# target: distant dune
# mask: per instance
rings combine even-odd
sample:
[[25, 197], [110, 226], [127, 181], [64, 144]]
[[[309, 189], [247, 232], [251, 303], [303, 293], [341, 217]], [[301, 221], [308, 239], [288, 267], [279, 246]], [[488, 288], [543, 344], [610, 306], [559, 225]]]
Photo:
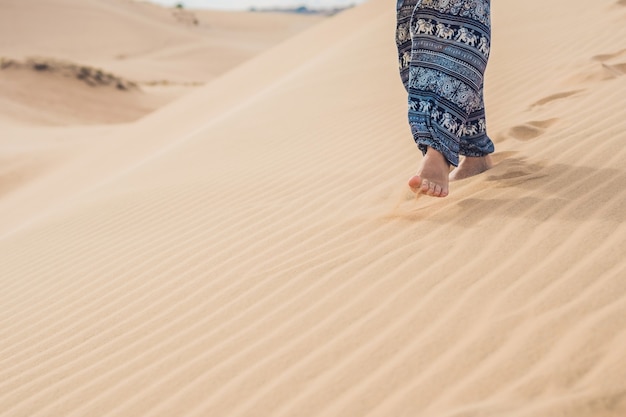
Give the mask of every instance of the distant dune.
[[[246, 14], [196, 14], [200, 24], [178, 21], [172, 11], [121, 0], [34, 0], [0, 5], [0, 55], [17, 63], [1, 72], [0, 95], [0, 265], [0, 416], [414, 417], [622, 417], [626, 415], [626, 153], [624, 143], [626, 95], [626, 8], [623, 0], [493, 2], [493, 46], [485, 90], [489, 132], [496, 144], [494, 169], [452, 184], [447, 199], [416, 198], [405, 185], [420, 161], [406, 122], [406, 97], [398, 76], [394, 41], [395, 11], [391, 1], [372, 0], [288, 37], [291, 16], [267, 16], [263, 23]], [[160, 88], [159, 79], [173, 84], [200, 81], [137, 120], [122, 123], [77, 124], [96, 116], [88, 94], [106, 95], [110, 114], [139, 105], [133, 96]], [[66, 112], [60, 103], [39, 108], [33, 96], [60, 97], [56, 88], [68, 92], [67, 102], [81, 103], [80, 112]], [[30, 56], [53, 58], [59, 72], [32, 70]], [[68, 8], [62, 30], [46, 18], [62, 1]], [[85, 65], [90, 79], [112, 80], [108, 85], [89, 85], [79, 77]], [[224, 60], [207, 61], [208, 51], [226, 51]], [[26, 30], [18, 36], [14, 24], [30, 17]], [[113, 80], [138, 84], [121, 91]], [[225, 36], [211, 42], [201, 31]], [[225, 62], [219, 77], [210, 71]]]
[[31, 59], [23, 61], [4, 60], [0, 62], [0, 105], [4, 112], [3, 118], [24, 123], [63, 125], [93, 123], [116, 123], [133, 121], [164, 104], [162, 100], [157, 100], [143, 94], [136, 83], [116, 76], [95, 68], [52, 59], [41, 58]]
[[[0, 7], [0, 58], [4, 63], [0, 72], [0, 121], [24, 124], [51, 124], [56, 125], [130, 122], [137, 119], [197, 86], [209, 81], [294, 34], [320, 21], [320, 17], [265, 15], [250, 13], [232, 13], [167, 9], [148, 4], [124, 0], [63, 0], [29, 1], [7, 0]], [[138, 85], [133, 94], [114, 94], [108, 89], [85, 89], [85, 83], [72, 82], [70, 73], [76, 71], [80, 77], [80, 68], [87, 68], [90, 73], [102, 73], [123, 81], [122, 85]], [[46, 71], [25, 71], [34, 68], [27, 62], [51, 63]]]

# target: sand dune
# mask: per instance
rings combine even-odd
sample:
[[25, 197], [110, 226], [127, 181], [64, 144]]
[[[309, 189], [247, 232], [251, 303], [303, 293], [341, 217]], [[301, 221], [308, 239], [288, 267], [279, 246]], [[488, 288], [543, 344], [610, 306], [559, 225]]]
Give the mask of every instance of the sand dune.
[[93, 130], [97, 143], [80, 141], [87, 128], [66, 129], [56, 157], [46, 174], [15, 185], [0, 198], [0, 416], [434, 416], [441, 417], [512, 416], [618, 417], [626, 415], [626, 229], [626, 176], [623, 141], [626, 74], [626, 8], [615, 0], [551, 2], [494, 3], [494, 42], [486, 92], [490, 133], [497, 143], [496, 167], [479, 176], [454, 183], [448, 199], [415, 198], [404, 185], [419, 160], [404, 119], [404, 94], [396, 73], [393, 39], [394, 9], [385, 0], [372, 1], [322, 22], [136, 122]]
[[[3, 62], [0, 74], [0, 122], [27, 125], [37, 124], [60, 125], [107, 123], [124, 123], [136, 120], [196, 87], [215, 78], [300, 31], [320, 21], [321, 17], [254, 13], [232, 13], [168, 9], [127, 0], [49, 0], [27, 1], [7, 0], [0, 5], [0, 58]], [[63, 80], [51, 76], [51, 71], [24, 71], [33, 67], [25, 64], [32, 62], [47, 63], [50, 68], [65, 68], [52, 74], [73, 72], [70, 67], [85, 68], [94, 73], [104, 73], [138, 86], [131, 95], [105, 89], [87, 89], [83, 83], [76, 83], [73, 76]]]
[[6, 58], [49, 57], [101, 68], [138, 82], [166, 79], [170, 81], [208, 81], [270, 46], [319, 21], [319, 17], [247, 13], [232, 14], [221, 12], [174, 10], [129, 0], [5, 0], [2, 5], [0, 17], [0, 54]]
[[0, 99], [5, 123], [57, 125], [119, 123], [134, 121], [165, 104], [168, 100], [163, 97], [154, 97], [144, 94], [137, 84], [98, 69], [66, 62], [47, 59], [29, 59], [25, 61], [3, 60], [2, 65], [2, 75], [0, 79]]

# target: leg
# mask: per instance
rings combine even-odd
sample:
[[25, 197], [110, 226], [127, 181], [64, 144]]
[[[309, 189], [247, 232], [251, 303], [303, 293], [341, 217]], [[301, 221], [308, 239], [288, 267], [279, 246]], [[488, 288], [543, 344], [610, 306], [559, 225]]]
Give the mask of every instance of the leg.
[[[449, 165], [458, 166], [461, 149], [461, 137], [478, 129], [480, 111], [485, 111], [482, 102], [483, 75], [486, 67], [488, 53], [480, 52], [486, 48], [483, 38], [489, 34], [489, 0], [423, 0], [413, 8], [410, 24], [412, 29], [411, 58], [408, 70], [409, 122], [416, 143], [425, 156], [417, 176], [410, 180], [411, 187], [430, 195], [443, 196], [447, 195]], [[405, 16], [404, 5], [398, 11], [398, 16]], [[493, 146], [484, 133], [481, 138]], [[444, 165], [439, 157], [428, 156], [442, 156], [448, 165]], [[476, 124], [475, 128], [467, 123]]]
[[405, 88], [408, 93], [409, 65], [411, 54], [411, 42], [410, 25], [412, 15], [418, 1], [419, 0], [397, 0], [397, 14], [396, 37], [396, 42], [398, 53], [398, 58], [400, 75]]
[[[448, 184], [449, 164], [447, 160], [439, 151], [430, 148], [425, 154], [417, 174], [409, 180], [409, 185], [414, 192], [422, 192], [428, 195], [441, 197], [445, 197], [448, 193]], [[396, 40], [398, 51], [399, 66], [401, 78], [407, 93], [409, 93], [410, 66], [413, 54], [412, 47], [413, 43], [412, 24], [415, 12], [418, 6], [419, 0], [397, 0], [397, 17]], [[409, 101], [409, 105], [415, 106], [415, 102]]]
[[[479, 174], [491, 168], [493, 164], [491, 159], [490, 154], [494, 152], [494, 145], [487, 134], [487, 127], [484, 102], [483, 88], [484, 82], [480, 89], [479, 104], [476, 111], [470, 115], [463, 132], [460, 136], [460, 149], [459, 153], [463, 156], [457, 168], [453, 170], [450, 176], [450, 181], [458, 180]], [[478, 7], [484, 11], [484, 31], [473, 39], [476, 46], [476, 53], [481, 53], [487, 60], [489, 55], [491, 45], [490, 28], [489, 1], [485, 0], [475, 0], [479, 3]]]

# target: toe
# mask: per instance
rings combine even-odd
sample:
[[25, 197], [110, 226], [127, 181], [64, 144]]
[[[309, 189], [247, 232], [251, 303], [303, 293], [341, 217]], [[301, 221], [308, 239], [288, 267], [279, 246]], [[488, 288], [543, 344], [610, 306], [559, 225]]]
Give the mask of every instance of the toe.
[[437, 191], [438, 185], [435, 183], [431, 181], [430, 180], [429, 185], [428, 194], [432, 196], [433, 196], [437, 195]]
[[422, 179], [418, 176], [414, 176], [409, 179], [408, 184], [410, 188], [413, 192], [419, 192], [422, 186]]

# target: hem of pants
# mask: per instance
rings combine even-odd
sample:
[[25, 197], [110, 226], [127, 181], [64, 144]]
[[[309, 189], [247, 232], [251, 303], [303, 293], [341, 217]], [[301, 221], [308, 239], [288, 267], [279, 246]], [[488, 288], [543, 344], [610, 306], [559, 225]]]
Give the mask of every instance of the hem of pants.
[[459, 143], [452, 138], [449, 138], [437, 125], [432, 123], [428, 114], [414, 115], [413, 119], [421, 119], [419, 120], [412, 120], [410, 123], [414, 140], [420, 150], [425, 154], [428, 146], [442, 154], [451, 165], [458, 166], [459, 160]]
[[495, 148], [493, 143], [489, 137], [485, 134], [481, 137], [473, 137], [470, 141], [460, 140], [459, 154], [464, 156], [475, 157], [482, 157], [490, 154], [494, 152]]
[[457, 167], [459, 163], [459, 159], [457, 155], [453, 153], [448, 149], [444, 147], [438, 142], [429, 138], [419, 138], [416, 142], [419, 150], [425, 155], [428, 147], [429, 147], [441, 153], [445, 158], [450, 165]]

